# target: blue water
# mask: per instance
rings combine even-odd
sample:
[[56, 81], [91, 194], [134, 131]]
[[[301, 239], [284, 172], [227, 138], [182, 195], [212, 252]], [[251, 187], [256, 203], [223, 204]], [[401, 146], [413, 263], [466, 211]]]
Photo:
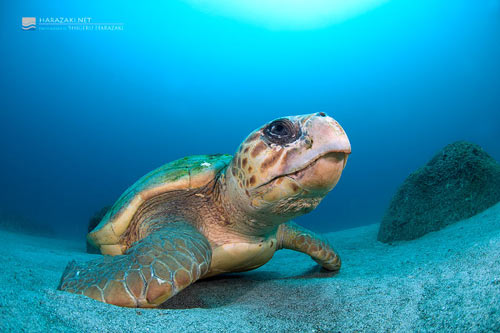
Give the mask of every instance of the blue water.
[[[1, 2], [0, 7], [0, 150], [0, 210], [55, 227], [61, 234], [84, 235], [90, 214], [112, 202], [139, 177], [166, 162], [192, 154], [233, 153], [239, 144], [252, 130], [277, 117], [322, 111], [339, 121], [351, 139], [352, 153], [340, 182], [315, 211], [297, 221], [317, 231], [337, 230], [379, 221], [393, 193], [408, 174], [426, 162], [443, 146], [457, 140], [468, 140], [480, 145], [500, 161], [500, 6], [498, 1], [468, 0], [419, 1], [393, 0], [341, 22], [302, 29], [274, 27], [255, 21], [204, 11], [183, 1], [73, 1], [65, 3], [38, 0]], [[23, 16], [43, 17], [88, 16], [98, 21], [123, 23], [124, 31], [24, 31], [20, 28]]]

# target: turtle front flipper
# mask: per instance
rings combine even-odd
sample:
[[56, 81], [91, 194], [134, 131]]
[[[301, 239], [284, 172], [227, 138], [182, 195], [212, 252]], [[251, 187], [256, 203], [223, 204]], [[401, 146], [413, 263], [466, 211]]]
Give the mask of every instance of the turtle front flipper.
[[341, 264], [340, 258], [333, 248], [326, 239], [323, 239], [311, 231], [292, 222], [289, 222], [281, 225], [278, 229], [277, 235], [278, 245], [277, 249], [290, 249], [308, 254], [314, 260], [324, 268], [331, 271], [336, 271], [340, 270]]
[[209, 269], [212, 254], [211, 247], [207, 239], [192, 226], [183, 222], [175, 222], [165, 224], [135, 244], [122, 255], [112, 257], [108, 256], [82, 264], [77, 264], [73, 261], [69, 263], [64, 272], [58, 289], [78, 294], [82, 294], [102, 302], [127, 307], [156, 307], [204, 275]]

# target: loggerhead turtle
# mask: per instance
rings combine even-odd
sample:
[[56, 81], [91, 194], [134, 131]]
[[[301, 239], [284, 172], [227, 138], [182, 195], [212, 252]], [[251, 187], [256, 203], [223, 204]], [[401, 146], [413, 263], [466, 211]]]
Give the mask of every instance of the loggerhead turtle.
[[341, 269], [340, 258], [329, 243], [308, 230], [288, 221], [313, 210], [338, 181], [351, 151], [350, 143], [343, 129], [334, 119], [322, 113], [286, 117], [275, 120], [256, 130], [243, 141], [234, 157], [227, 155], [203, 155], [186, 157], [167, 164], [147, 174], [124, 192], [98, 225], [86, 238], [106, 256], [81, 264], [70, 262], [63, 273], [58, 289], [87, 296], [103, 302], [126, 307], [156, 307], [199, 279], [227, 272], [239, 272], [255, 269], [270, 260], [276, 250], [290, 249], [306, 253], [327, 270], [334, 271]]

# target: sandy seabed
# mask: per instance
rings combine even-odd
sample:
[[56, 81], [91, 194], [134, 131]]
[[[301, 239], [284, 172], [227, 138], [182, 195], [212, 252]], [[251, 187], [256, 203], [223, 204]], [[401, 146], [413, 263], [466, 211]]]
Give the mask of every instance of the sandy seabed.
[[332, 233], [326, 235], [344, 260], [341, 272], [336, 275], [323, 271], [306, 255], [286, 250], [279, 251], [269, 263], [254, 271], [223, 276], [197, 282], [170, 300], [160, 309], [138, 309], [122, 308], [101, 303], [88, 298], [55, 290], [68, 260], [83, 261], [93, 259], [97, 255], [86, 254], [83, 241], [61, 240], [0, 231], [0, 332], [277, 332], [496, 332], [500, 332], [500, 203], [480, 214], [413, 241], [384, 244], [376, 241], [378, 224]]

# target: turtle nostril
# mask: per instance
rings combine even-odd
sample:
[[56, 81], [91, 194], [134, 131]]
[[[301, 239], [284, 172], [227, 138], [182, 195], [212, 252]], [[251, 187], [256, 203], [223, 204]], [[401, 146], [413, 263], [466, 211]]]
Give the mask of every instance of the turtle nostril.
[[326, 114], [323, 112], [319, 112], [318, 115], [322, 117], [326, 117]]

